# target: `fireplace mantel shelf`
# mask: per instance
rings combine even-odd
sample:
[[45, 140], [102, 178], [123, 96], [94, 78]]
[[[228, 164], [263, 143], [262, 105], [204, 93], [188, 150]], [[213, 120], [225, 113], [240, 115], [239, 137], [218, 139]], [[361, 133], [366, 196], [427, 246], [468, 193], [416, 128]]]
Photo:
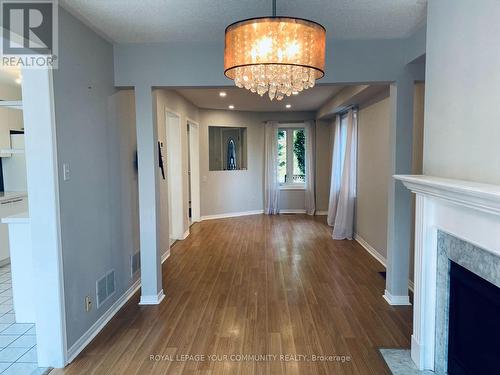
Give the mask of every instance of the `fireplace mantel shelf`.
[[500, 215], [500, 186], [496, 185], [478, 183], [469, 181], [442, 178], [423, 175], [394, 175], [394, 179], [402, 181], [404, 185], [414, 193], [433, 196], [465, 206]]

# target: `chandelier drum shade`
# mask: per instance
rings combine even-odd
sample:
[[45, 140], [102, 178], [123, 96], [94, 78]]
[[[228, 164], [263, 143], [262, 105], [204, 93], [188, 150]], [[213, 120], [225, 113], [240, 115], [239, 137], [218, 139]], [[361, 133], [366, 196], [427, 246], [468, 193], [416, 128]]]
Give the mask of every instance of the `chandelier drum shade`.
[[323, 26], [315, 22], [299, 18], [271, 17], [254, 18], [237, 22], [227, 26], [225, 34], [224, 71], [226, 76], [234, 81], [236, 86], [241, 87], [261, 95], [268, 93], [271, 100], [275, 99], [280, 100], [287, 96], [314, 87], [316, 80], [324, 77], [326, 31]]

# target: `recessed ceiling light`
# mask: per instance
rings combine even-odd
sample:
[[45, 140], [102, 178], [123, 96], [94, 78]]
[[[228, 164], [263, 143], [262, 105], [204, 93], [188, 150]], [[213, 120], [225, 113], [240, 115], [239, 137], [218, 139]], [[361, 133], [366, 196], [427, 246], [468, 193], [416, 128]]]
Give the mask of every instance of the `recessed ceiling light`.
[[293, 90], [292, 95], [297, 95], [300, 93], [298, 91], [294, 91]]
[[223, 91], [222, 90], [219, 94], [220, 97], [226, 97], [227, 93]]
[[234, 105], [229, 105], [228, 108], [230, 109], [234, 109]]
[[290, 104], [286, 104], [286, 108], [288, 108], [288, 109], [292, 107], [292, 105]]

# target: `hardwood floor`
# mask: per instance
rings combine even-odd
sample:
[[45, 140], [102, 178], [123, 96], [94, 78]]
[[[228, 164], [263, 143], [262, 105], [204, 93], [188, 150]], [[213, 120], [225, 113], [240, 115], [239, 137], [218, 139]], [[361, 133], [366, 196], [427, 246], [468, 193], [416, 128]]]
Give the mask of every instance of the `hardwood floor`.
[[[385, 282], [378, 273], [384, 268], [354, 241], [333, 241], [324, 218], [301, 215], [257, 216], [207, 221], [193, 225], [189, 237], [173, 246], [170, 257], [163, 266], [163, 281], [166, 298], [159, 306], [147, 307], [138, 305], [139, 295], [134, 296], [130, 301], [74, 362], [62, 370], [54, 370], [51, 374], [327, 374], [390, 374], [377, 348], [410, 347], [412, 312], [410, 307], [391, 307], [382, 298]], [[224, 361], [224, 355], [269, 355], [257, 361], [231, 357]], [[311, 361], [313, 355], [349, 356], [343, 363], [339, 358]], [[182, 360], [182, 355], [205, 355], [204, 361]], [[307, 356], [308, 362], [301, 357], [279, 359], [280, 354]], [[151, 355], [164, 355], [160, 360], [150, 360]]]

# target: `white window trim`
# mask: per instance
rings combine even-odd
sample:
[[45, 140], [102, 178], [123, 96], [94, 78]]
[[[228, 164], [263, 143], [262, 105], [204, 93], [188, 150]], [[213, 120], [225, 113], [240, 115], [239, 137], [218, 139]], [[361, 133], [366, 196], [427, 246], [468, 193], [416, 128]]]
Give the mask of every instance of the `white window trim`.
[[[287, 132], [287, 176], [290, 167], [292, 171], [292, 181], [293, 179], [293, 151], [288, 153], [288, 146], [293, 144], [293, 132]], [[279, 185], [280, 190], [306, 190], [306, 183], [293, 183], [287, 182]], [[278, 130], [287, 130], [304, 129], [305, 132], [306, 125], [302, 122], [298, 123], [283, 123], [278, 126]]]

